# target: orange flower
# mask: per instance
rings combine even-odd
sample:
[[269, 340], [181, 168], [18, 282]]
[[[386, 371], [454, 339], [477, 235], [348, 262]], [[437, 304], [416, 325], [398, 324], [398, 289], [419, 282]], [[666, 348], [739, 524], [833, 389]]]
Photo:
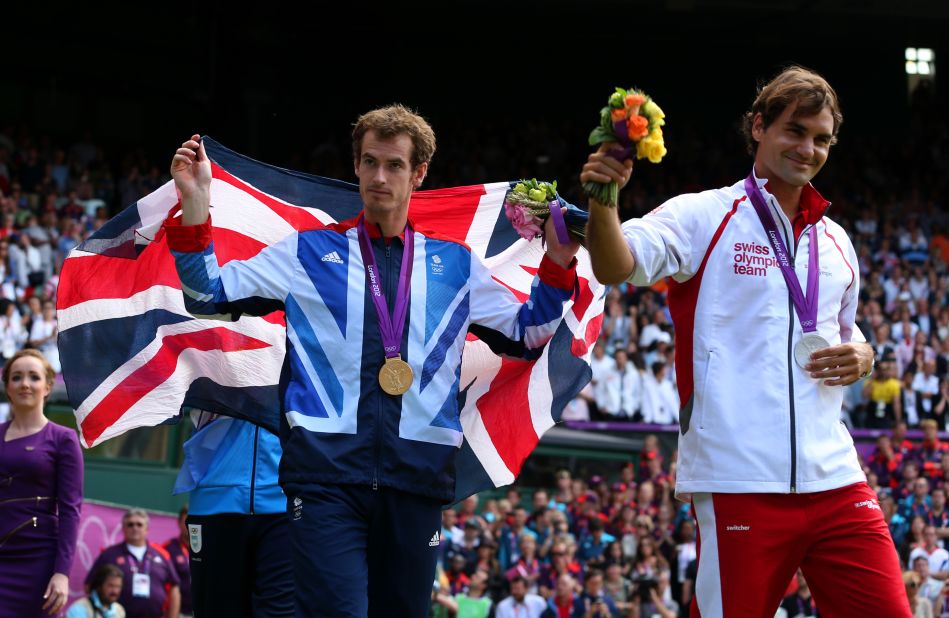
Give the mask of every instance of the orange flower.
[[630, 108], [642, 105], [645, 101], [645, 97], [643, 95], [632, 93], [626, 95], [625, 100], [625, 107]]
[[648, 121], [645, 117], [637, 115], [629, 119], [628, 124], [628, 136], [631, 141], [636, 141], [648, 135], [648, 129], [649, 125]]
[[626, 109], [611, 109], [611, 117], [613, 122], [618, 122], [622, 121], [626, 119]]

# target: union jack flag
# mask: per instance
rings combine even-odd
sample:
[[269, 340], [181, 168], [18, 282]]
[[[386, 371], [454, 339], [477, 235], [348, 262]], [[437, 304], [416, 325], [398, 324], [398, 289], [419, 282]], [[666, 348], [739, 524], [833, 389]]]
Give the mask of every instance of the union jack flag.
[[[165, 241], [163, 222], [181, 206], [172, 181], [123, 210], [68, 255], [63, 267], [58, 295], [59, 345], [68, 398], [75, 411], [83, 446], [91, 447], [136, 427], [152, 426], [175, 419], [184, 405], [250, 421], [276, 432], [280, 422], [279, 381], [285, 350], [285, 323], [281, 311], [264, 317], [243, 316], [232, 322], [196, 319], [186, 312], [174, 261]], [[565, 306], [563, 322], [541, 356], [532, 362], [499, 357], [474, 335], [468, 334], [462, 361], [460, 406], [464, 440], [456, 463], [458, 500], [480, 490], [511, 484], [544, 432], [557, 422], [564, 407], [590, 379], [589, 357], [603, 318], [603, 286], [593, 278], [587, 253], [582, 248], [578, 257], [579, 290]], [[206, 137], [204, 143], [213, 168], [211, 197], [216, 254], [219, 264], [248, 258], [290, 234], [354, 217], [362, 208], [357, 185], [274, 167], [245, 157]], [[413, 193], [410, 210], [413, 220], [469, 245], [518, 300], [526, 301], [543, 252], [540, 240], [521, 240], [504, 214], [503, 200], [513, 183], [504, 182]]]

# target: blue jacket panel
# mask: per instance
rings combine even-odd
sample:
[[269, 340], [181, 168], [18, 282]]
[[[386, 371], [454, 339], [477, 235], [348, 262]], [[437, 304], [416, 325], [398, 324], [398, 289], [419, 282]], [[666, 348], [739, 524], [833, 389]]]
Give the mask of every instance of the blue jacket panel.
[[193, 515], [236, 514], [266, 514], [286, 512], [286, 498], [278, 483], [278, 467], [282, 453], [279, 437], [250, 423], [229, 418], [219, 417], [199, 428], [184, 445], [185, 459], [176, 482], [174, 494], [190, 491], [189, 513]]

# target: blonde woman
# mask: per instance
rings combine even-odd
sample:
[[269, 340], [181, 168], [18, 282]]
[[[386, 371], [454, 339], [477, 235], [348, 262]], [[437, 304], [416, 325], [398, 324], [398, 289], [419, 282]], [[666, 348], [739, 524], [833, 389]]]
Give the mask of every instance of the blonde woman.
[[83, 486], [83, 460], [75, 431], [51, 422], [44, 416], [43, 407], [52, 387], [54, 376], [53, 368], [38, 350], [28, 349], [17, 352], [4, 366], [2, 375], [13, 419], [0, 425], [0, 618], [35, 618], [46, 614], [57, 615], [63, 609], [68, 597], [68, 575], [75, 551]]

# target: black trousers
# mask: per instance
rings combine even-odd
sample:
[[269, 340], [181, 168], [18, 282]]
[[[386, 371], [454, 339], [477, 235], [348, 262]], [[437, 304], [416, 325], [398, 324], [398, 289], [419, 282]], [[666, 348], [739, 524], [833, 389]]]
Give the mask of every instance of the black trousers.
[[193, 537], [190, 558], [192, 585], [193, 611], [195, 618], [288, 618], [294, 615], [294, 585], [287, 513], [260, 515], [224, 514], [202, 516], [190, 514], [186, 521], [190, 532], [193, 526], [200, 526], [200, 551], [194, 551], [195, 541]]
[[441, 503], [437, 500], [384, 487], [373, 490], [370, 486], [352, 485], [303, 485], [287, 484], [284, 489], [287, 496], [296, 583], [296, 618], [332, 617], [337, 618], [426, 618], [429, 614], [436, 563], [440, 548]]

